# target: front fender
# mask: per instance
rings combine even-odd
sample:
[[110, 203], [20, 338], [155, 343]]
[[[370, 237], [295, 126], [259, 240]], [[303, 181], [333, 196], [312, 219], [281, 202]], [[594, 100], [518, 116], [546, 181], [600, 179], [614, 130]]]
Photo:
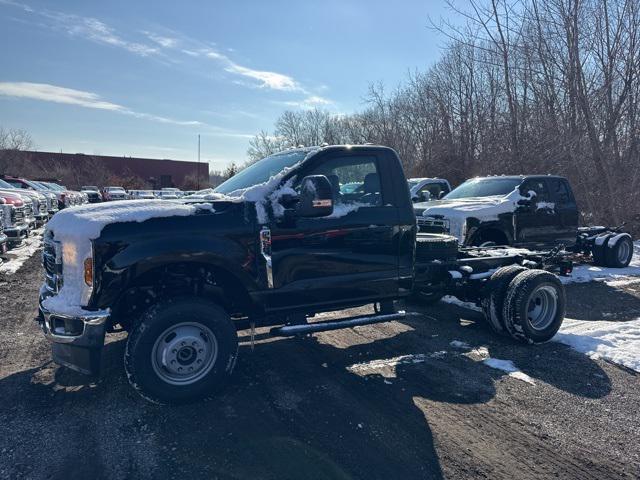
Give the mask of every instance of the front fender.
[[233, 276], [250, 292], [259, 289], [257, 268], [254, 254], [255, 246], [226, 238], [214, 238], [203, 236], [172, 235], [171, 237], [153, 238], [124, 247], [103, 264], [98, 257], [96, 263], [102, 265], [96, 276], [96, 293], [94, 301], [97, 308], [103, 308], [113, 305], [121, 294], [142, 276], [154, 270], [176, 264], [210, 265], [223, 269]]

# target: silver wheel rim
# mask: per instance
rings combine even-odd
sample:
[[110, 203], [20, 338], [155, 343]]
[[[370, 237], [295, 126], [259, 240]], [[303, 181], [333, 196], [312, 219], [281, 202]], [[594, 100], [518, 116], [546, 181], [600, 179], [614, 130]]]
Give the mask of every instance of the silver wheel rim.
[[196, 322], [183, 322], [167, 328], [156, 340], [152, 349], [151, 358], [154, 371], [163, 381], [173, 385], [187, 385], [195, 383], [207, 375], [216, 362], [218, 351], [217, 339], [211, 330], [203, 324]]
[[618, 247], [617, 256], [618, 262], [625, 264], [628, 259], [630, 251], [630, 247], [629, 242], [623, 240], [619, 245]]
[[552, 285], [543, 285], [536, 288], [532, 293], [529, 299], [527, 313], [527, 317], [531, 326], [535, 330], [544, 330], [552, 324], [556, 316], [558, 305], [558, 298], [556, 290]]

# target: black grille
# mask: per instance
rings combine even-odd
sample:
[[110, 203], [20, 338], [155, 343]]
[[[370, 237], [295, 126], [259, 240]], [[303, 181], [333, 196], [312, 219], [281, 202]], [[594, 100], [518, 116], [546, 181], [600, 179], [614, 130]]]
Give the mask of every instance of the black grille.
[[51, 233], [47, 233], [43, 245], [42, 261], [45, 272], [45, 284], [48, 289], [54, 292], [58, 292], [59, 278], [61, 278], [62, 268], [61, 262], [58, 260], [59, 252], [58, 243], [53, 240]]
[[33, 216], [33, 209], [31, 205], [25, 204], [24, 209], [24, 217], [28, 217], [26, 218]]

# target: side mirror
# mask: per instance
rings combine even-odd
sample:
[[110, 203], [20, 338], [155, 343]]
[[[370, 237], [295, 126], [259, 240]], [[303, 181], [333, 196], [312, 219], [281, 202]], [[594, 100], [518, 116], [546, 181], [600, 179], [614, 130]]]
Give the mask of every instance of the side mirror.
[[323, 217], [333, 214], [333, 193], [331, 184], [327, 177], [323, 175], [312, 175], [303, 178], [301, 185], [296, 212], [300, 217]]

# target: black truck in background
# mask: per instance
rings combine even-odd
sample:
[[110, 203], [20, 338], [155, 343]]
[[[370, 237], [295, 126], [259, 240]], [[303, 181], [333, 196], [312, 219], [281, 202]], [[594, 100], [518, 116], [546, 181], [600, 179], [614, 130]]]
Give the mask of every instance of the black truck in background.
[[[131, 385], [146, 398], [158, 402], [177, 403], [207, 396], [221, 387], [230, 377], [238, 352], [237, 330], [270, 325], [273, 336], [292, 336], [407, 318], [413, 314], [398, 310], [397, 301], [413, 296], [429, 301], [446, 293], [481, 304], [492, 329], [524, 343], [544, 342], [555, 335], [565, 315], [565, 292], [555, 273], [567, 274], [572, 266], [557, 251], [518, 253], [459, 247], [457, 237], [441, 234], [417, 234], [416, 219], [400, 160], [391, 148], [367, 145], [318, 147], [283, 151], [259, 161], [217, 187], [205, 205], [190, 215], [160, 217], [138, 222], [117, 219], [103, 227], [85, 259], [77, 253], [63, 258], [65, 232], [61, 221], [47, 227], [43, 256], [46, 280], [40, 291], [39, 323], [52, 344], [55, 362], [91, 375], [99, 372], [105, 333], [126, 330], [128, 334], [124, 365]], [[374, 304], [376, 314], [326, 321], [311, 320], [316, 313]], [[81, 305], [60, 305], [66, 297], [59, 292], [69, 285], [83, 285]], [[119, 208], [117, 204], [87, 206], [58, 213], [59, 219], [71, 219], [81, 209]], [[122, 202], [130, 217], [135, 202]], [[340, 185], [358, 183], [347, 191]]]
[[597, 266], [620, 268], [628, 266], [633, 256], [633, 242], [631, 236], [618, 228], [596, 227], [579, 227], [579, 213], [578, 206], [569, 181], [564, 177], [552, 175], [516, 175], [506, 176], [477, 177], [468, 180], [453, 190], [442, 199], [414, 204], [419, 232], [452, 234], [464, 246], [509, 246], [533, 249], [551, 249], [561, 244], [566, 251], [590, 255]]

